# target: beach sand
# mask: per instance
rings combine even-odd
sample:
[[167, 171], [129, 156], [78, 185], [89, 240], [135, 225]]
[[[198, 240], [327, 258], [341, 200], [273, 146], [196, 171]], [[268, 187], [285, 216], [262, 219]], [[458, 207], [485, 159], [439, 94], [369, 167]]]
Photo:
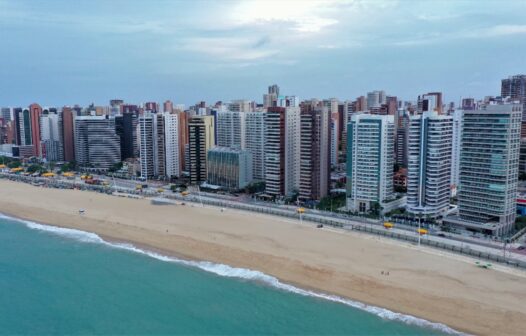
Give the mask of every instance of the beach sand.
[[[494, 269], [482, 269], [475, 266], [475, 259], [468, 258], [392, 240], [329, 228], [317, 229], [316, 224], [228, 209], [222, 212], [218, 208], [196, 205], [151, 205], [149, 200], [123, 198], [85, 191], [48, 189], [0, 179], [0, 212], [21, 218], [58, 226], [78, 229], [96, 233], [108, 240], [130, 242], [136, 245], [193, 260], [204, 260], [257, 270], [304, 288], [337, 295], [436, 322], [440, 322], [460, 331], [484, 335], [524, 335], [526, 328], [526, 272], [495, 265]], [[85, 214], [80, 216], [78, 211], [85, 208]]]

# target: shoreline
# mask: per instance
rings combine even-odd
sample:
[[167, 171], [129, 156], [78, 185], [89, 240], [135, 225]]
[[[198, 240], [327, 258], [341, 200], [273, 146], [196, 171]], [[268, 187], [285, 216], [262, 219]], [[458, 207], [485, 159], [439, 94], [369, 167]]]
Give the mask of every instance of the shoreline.
[[[214, 274], [221, 277], [226, 277], [247, 280], [256, 283], [260, 283], [277, 290], [294, 293], [294, 294], [329, 301], [367, 312], [381, 318], [418, 327], [440, 331], [452, 335], [462, 335], [463, 333], [441, 323], [433, 322], [413, 316], [396, 312], [383, 308], [341, 297], [333, 293], [321, 293], [316, 291], [316, 288], [300, 288], [298, 284], [284, 283], [274, 277], [256, 270], [236, 268], [229, 265], [212, 263], [205, 260], [189, 260], [182, 256], [147, 246], [137, 246], [125, 241], [111, 241], [94, 234], [102, 240], [101, 242], [85, 242], [90, 243], [106, 245], [112, 248], [148, 256], [150, 258], [165, 262], [169, 262], [177, 264], [183, 267], [197, 268], [205, 272]], [[74, 240], [76, 239], [58, 230], [73, 230], [68, 228], [64, 228], [48, 224], [31, 222], [43, 227], [36, 228], [27, 224], [28, 220], [3, 213], [0, 213], [0, 218], [4, 217], [24, 224], [31, 229], [49, 232], [58, 236], [65, 236], [69, 239]], [[214, 267], [225, 268], [233, 274], [219, 274], [222, 273], [210, 269]], [[72, 229], [83, 234], [90, 235], [94, 233]], [[251, 274], [253, 276], [243, 276], [237, 272], [243, 272]], [[208, 267], [204, 267], [205, 263]]]
[[[477, 334], [520, 335], [526, 326], [526, 313], [523, 307], [526, 296], [526, 278], [522, 272], [503, 272], [499, 270], [482, 270], [467, 262], [444, 254], [428, 253], [393, 242], [371, 239], [359, 234], [318, 229], [269, 216], [238, 211], [221, 212], [212, 208], [150, 205], [148, 200], [125, 199], [101, 194], [70, 190], [44, 189], [21, 183], [0, 180], [0, 211], [11, 216], [59, 227], [70, 228], [95, 233], [106, 241], [128, 242], [137, 247], [182, 259], [208, 261], [261, 272], [278, 279], [282, 282], [317, 292], [331, 294], [369, 305], [443, 324], [460, 331]], [[388, 278], [379, 274], [382, 268], [392, 273]], [[80, 217], [77, 210], [82, 207], [86, 209], [86, 214]], [[428, 286], [422, 286], [422, 281], [428, 281]], [[457, 316], [460, 309], [463, 316]]]

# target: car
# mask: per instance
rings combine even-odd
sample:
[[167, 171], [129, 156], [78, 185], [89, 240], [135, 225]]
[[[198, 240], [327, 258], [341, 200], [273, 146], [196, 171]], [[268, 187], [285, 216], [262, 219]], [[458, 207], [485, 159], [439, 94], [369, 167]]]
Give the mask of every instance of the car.
[[447, 236], [443, 233], [440, 233], [436, 236], [442, 237], [446, 237]]
[[323, 224], [319, 224], [318, 223], [317, 228], [323, 228]]
[[516, 249], [520, 250], [524, 250], [526, 247], [521, 245], [522, 246], [520, 246]]

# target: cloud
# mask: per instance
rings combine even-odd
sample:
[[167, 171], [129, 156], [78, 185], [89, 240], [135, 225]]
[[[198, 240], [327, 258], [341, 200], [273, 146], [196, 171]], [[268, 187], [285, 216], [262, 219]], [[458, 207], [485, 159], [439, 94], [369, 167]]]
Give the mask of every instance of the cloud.
[[229, 60], [246, 60], [244, 61], [264, 59], [277, 54], [278, 50], [261, 48], [267, 44], [269, 40], [265, 37], [255, 41], [251, 39], [232, 37], [209, 38], [201, 37], [194, 37], [196, 38], [185, 39], [177, 49], [183, 50], [214, 57], [214, 61]]
[[232, 9], [230, 17], [231, 23], [244, 26], [259, 26], [263, 25], [268, 26], [284, 24], [290, 30], [305, 33], [314, 33], [322, 31], [324, 28], [338, 24], [338, 20], [328, 15], [335, 5], [349, 1], [330, 1], [308, 0], [303, 1], [283, 0], [279, 1], [275, 0], [268, 0], [266, 1], [256, 0], [250, 1], [241, 1]]
[[488, 36], [493, 37], [511, 35], [522, 34], [526, 34], [526, 25], [499, 25], [485, 29], [480, 30], [476, 35], [481, 37]]

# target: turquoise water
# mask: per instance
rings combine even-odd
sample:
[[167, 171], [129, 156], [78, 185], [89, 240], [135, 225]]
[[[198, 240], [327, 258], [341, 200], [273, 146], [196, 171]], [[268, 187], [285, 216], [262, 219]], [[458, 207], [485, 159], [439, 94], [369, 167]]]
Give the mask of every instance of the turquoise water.
[[[186, 263], [160, 256], [132, 250], [127, 246], [114, 247], [104, 242], [96, 235], [73, 230], [59, 229], [0, 217], [0, 334], [239, 334], [400, 335], [440, 335], [445, 333], [446, 327], [371, 307], [353, 308], [349, 302], [340, 303], [310, 296], [304, 291], [279, 283], [276, 279], [257, 272], [208, 263]], [[383, 318], [362, 309], [368, 309], [389, 318]], [[410, 324], [392, 318], [407, 319]]]

